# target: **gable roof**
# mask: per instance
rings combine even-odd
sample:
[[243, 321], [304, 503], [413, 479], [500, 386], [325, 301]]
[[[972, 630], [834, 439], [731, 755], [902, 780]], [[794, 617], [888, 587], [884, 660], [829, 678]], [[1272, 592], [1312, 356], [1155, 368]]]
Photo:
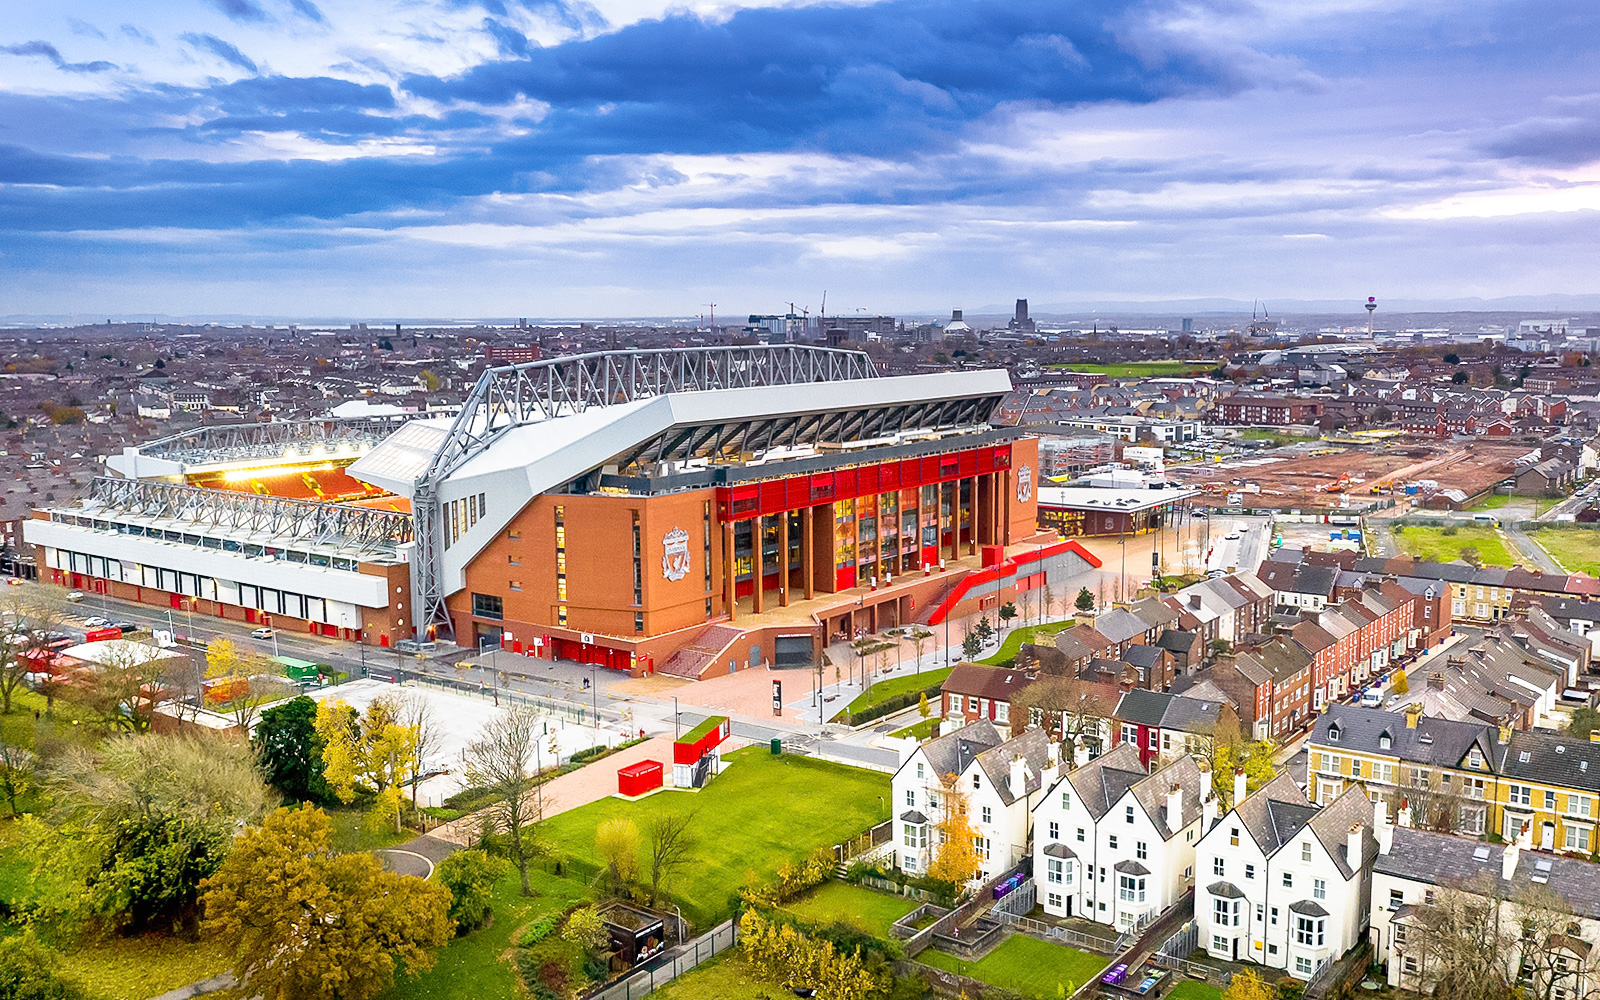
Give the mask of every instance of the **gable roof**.
[[[1395, 757], [1400, 760], [1449, 767], [1459, 766], [1474, 746], [1483, 754], [1486, 773], [1492, 773], [1498, 754], [1498, 727], [1486, 724], [1422, 717], [1415, 728], [1408, 728], [1404, 714], [1334, 702], [1317, 720], [1308, 743], [1320, 747], [1333, 747]], [[1381, 748], [1380, 741], [1387, 734], [1390, 746]]]
[[1088, 811], [1098, 821], [1133, 783], [1149, 778], [1149, 774], [1141, 765], [1138, 751], [1129, 744], [1119, 744], [1110, 751], [1092, 760], [1066, 775], [1061, 780], [1067, 782]]
[[[975, 761], [994, 787], [1004, 805], [1009, 805], [1041, 789], [1044, 769], [1049, 765], [1048, 750], [1051, 738], [1043, 728], [1034, 728], [978, 754]], [[1020, 756], [1025, 765], [1022, 794], [1016, 794], [1011, 785], [1011, 763]]]
[[[1502, 898], [1510, 898], [1520, 889], [1540, 884], [1560, 895], [1577, 916], [1600, 920], [1600, 867], [1584, 860], [1520, 848], [1511, 880], [1501, 879], [1503, 855], [1509, 847], [1416, 828], [1394, 827], [1390, 852], [1376, 855], [1373, 871], [1432, 885], [1470, 889], [1475, 883], [1492, 880]], [[1533, 882], [1535, 874], [1545, 877], [1543, 883]]]
[[1501, 771], [1506, 777], [1600, 793], [1600, 744], [1584, 739], [1570, 738], [1542, 730], [1513, 731], [1509, 745], [1505, 747]]
[[962, 774], [980, 752], [1002, 744], [1003, 740], [997, 729], [987, 720], [979, 720], [923, 743], [920, 749], [936, 776], [940, 778], [947, 774]]

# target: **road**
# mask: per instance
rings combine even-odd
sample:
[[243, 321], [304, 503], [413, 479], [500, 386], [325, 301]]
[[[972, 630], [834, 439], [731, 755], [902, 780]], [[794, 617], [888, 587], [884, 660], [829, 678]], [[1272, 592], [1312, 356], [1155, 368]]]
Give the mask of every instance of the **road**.
[[1512, 522], [1506, 522], [1502, 527], [1503, 532], [1522, 557], [1524, 566], [1531, 565], [1546, 573], [1565, 575], [1567, 571], [1558, 564], [1543, 548]]

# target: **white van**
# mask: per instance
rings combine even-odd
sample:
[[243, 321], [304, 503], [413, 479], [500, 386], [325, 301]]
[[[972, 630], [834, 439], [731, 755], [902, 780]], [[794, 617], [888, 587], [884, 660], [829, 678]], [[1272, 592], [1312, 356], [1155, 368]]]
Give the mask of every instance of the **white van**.
[[1369, 687], [1363, 693], [1360, 701], [1361, 707], [1377, 708], [1381, 706], [1383, 700], [1382, 693], [1377, 687]]
[[1497, 519], [1495, 515], [1484, 512], [1480, 512], [1473, 515], [1474, 522], [1486, 522], [1492, 524], [1497, 524]]

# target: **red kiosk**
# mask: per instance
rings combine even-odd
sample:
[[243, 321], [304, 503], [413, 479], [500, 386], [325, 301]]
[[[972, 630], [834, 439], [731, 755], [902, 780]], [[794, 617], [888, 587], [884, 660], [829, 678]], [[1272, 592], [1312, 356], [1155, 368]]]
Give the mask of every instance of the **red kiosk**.
[[727, 716], [711, 716], [674, 742], [674, 786], [682, 788], [703, 786], [706, 780], [721, 770], [721, 760], [717, 748], [730, 734], [730, 722]]
[[618, 769], [618, 787], [620, 795], [636, 797], [662, 787], [664, 783], [664, 768], [661, 762], [647, 759]]

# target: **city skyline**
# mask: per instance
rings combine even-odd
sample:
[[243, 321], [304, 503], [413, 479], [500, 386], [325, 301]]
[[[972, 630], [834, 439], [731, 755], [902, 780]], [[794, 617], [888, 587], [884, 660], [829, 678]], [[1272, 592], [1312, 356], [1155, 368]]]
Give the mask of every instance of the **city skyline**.
[[1600, 151], [1600, 90], [1583, 48], [1597, 16], [1585, 6], [1501, 3], [1445, 14], [1421, 4], [973, 4], [918, 0], [850, 4], [665, 6], [642, 0], [524, 4], [197, 0], [138, 10], [78, 0], [17, 10], [0, 39], [1, 314], [697, 315], [711, 302], [829, 304], [830, 311], [924, 312], [942, 301], [975, 309], [1026, 294], [1036, 303], [1194, 299], [1448, 300], [1589, 293]]

